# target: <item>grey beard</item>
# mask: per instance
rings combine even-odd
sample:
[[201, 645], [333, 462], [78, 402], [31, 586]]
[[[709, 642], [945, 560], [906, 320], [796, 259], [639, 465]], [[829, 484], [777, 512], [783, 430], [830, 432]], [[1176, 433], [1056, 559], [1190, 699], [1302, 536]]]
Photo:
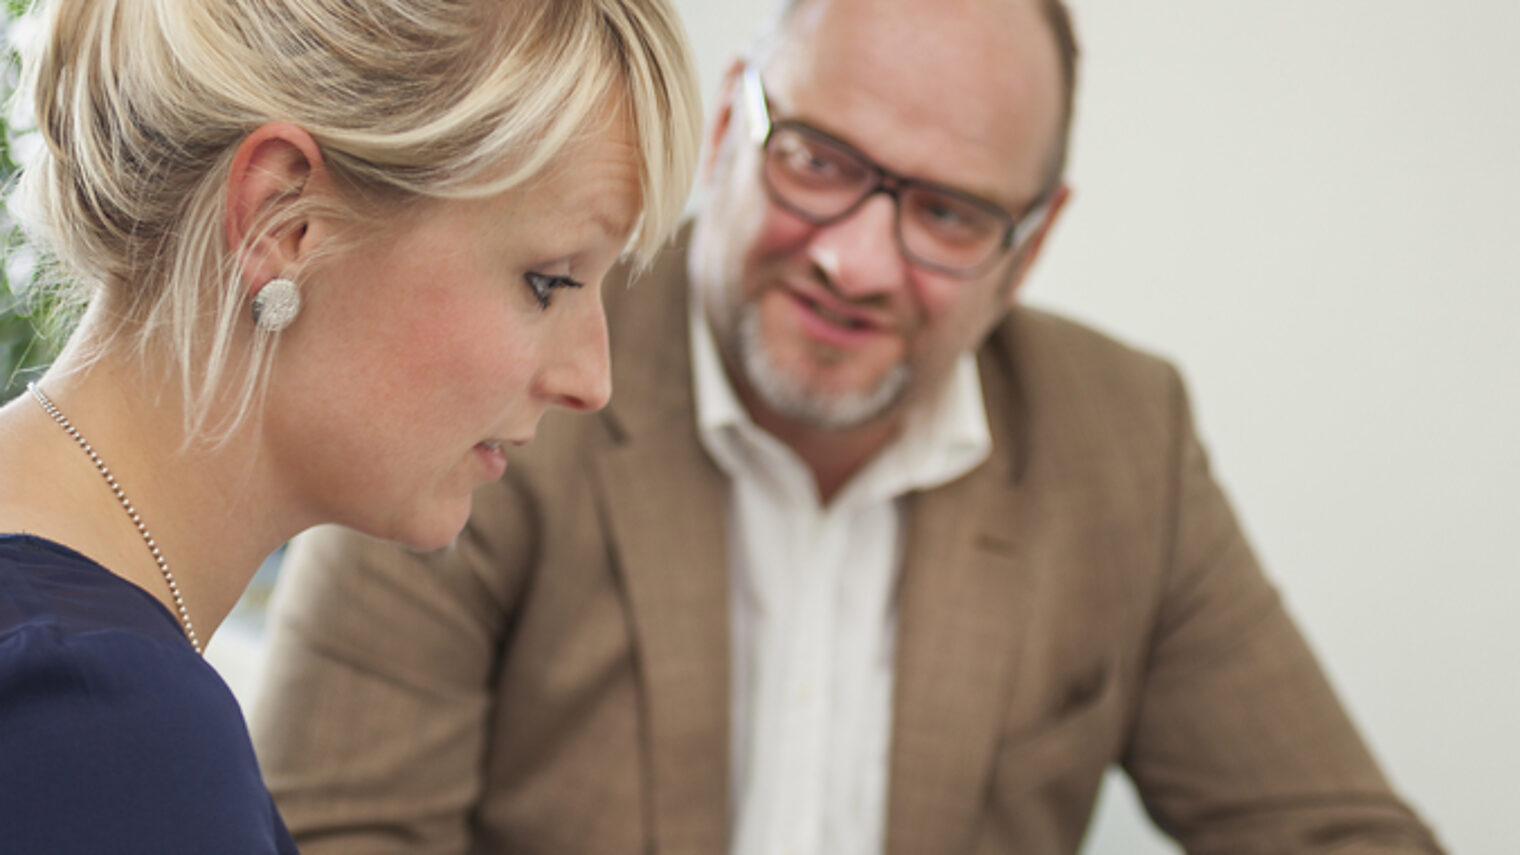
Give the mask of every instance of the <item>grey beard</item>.
[[740, 363], [749, 383], [761, 400], [777, 414], [817, 429], [842, 430], [860, 426], [880, 417], [903, 398], [913, 373], [905, 361], [895, 364], [874, 387], [863, 392], [831, 393], [811, 389], [797, 379], [789, 376], [773, 363], [761, 333], [758, 307], [751, 304], [740, 308], [736, 343]]

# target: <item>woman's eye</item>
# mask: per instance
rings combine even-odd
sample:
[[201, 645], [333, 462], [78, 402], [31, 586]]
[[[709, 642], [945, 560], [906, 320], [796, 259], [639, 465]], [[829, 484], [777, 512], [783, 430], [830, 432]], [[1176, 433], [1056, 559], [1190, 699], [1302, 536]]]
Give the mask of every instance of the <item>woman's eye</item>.
[[540, 308], [546, 310], [550, 307], [552, 300], [552, 291], [561, 288], [582, 288], [583, 283], [567, 276], [556, 276], [532, 272], [527, 272], [524, 278], [530, 291], [538, 303]]

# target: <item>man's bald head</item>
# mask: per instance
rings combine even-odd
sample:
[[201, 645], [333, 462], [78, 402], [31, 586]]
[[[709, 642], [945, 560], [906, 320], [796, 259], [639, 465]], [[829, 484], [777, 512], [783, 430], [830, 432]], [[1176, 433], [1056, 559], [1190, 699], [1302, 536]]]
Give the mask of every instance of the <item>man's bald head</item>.
[[[1070, 13], [1063, 0], [977, 0], [976, 4], [991, 12], [995, 6], [1025, 4], [1033, 7], [1047, 28], [1055, 49], [1061, 81], [1062, 118], [1058, 140], [1052, 152], [1048, 184], [1053, 190], [1063, 178], [1068, 157], [1073, 119], [1078, 58], [1080, 53]], [[805, 9], [813, 13], [820, 6], [838, 0], [784, 0], [778, 9], [772, 25], [757, 47], [757, 58], [763, 62], [776, 52], [784, 41], [797, 35], [794, 28], [807, 26], [806, 17], [801, 14]], [[876, 7], [885, 10], [885, 6], [877, 2]]]

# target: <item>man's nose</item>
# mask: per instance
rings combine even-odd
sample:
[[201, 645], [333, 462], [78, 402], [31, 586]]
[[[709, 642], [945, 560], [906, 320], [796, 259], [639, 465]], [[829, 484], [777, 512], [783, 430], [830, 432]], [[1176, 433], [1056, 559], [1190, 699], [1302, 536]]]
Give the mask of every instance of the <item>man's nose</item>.
[[819, 228], [809, 245], [809, 258], [828, 278], [837, 292], [848, 298], [863, 298], [884, 294], [902, 287], [907, 275], [907, 265], [896, 239], [897, 200], [887, 193], [879, 192], [865, 199], [857, 209], [841, 220]]
[[611, 393], [610, 361], [606, 320], [600, 300], [587, 300], [590, 306], [578, 312], [573, 323], [564, 327], [561, 340], [549, 343], [552, 355], [546, 360], [539, 379], [540, 393], [549, 404], [586, 412], [599, 410], [609, 402]]

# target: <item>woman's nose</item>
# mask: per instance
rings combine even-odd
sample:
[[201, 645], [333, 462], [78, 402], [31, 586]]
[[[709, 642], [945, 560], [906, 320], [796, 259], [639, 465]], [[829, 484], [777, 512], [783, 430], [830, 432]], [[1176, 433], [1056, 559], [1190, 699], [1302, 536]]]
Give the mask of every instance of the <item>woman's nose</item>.
[[606, 320], [601, 300], [585, 301], [591, 306], [578, 312], [573, 323], [562, 328], [560, 340], [548, 343], [552, 353], [543, 370], [540, 383], [541, 393], [550, 404], [585, 412], [599, 410], [609, 402], [611, 393], [610, 363]]

